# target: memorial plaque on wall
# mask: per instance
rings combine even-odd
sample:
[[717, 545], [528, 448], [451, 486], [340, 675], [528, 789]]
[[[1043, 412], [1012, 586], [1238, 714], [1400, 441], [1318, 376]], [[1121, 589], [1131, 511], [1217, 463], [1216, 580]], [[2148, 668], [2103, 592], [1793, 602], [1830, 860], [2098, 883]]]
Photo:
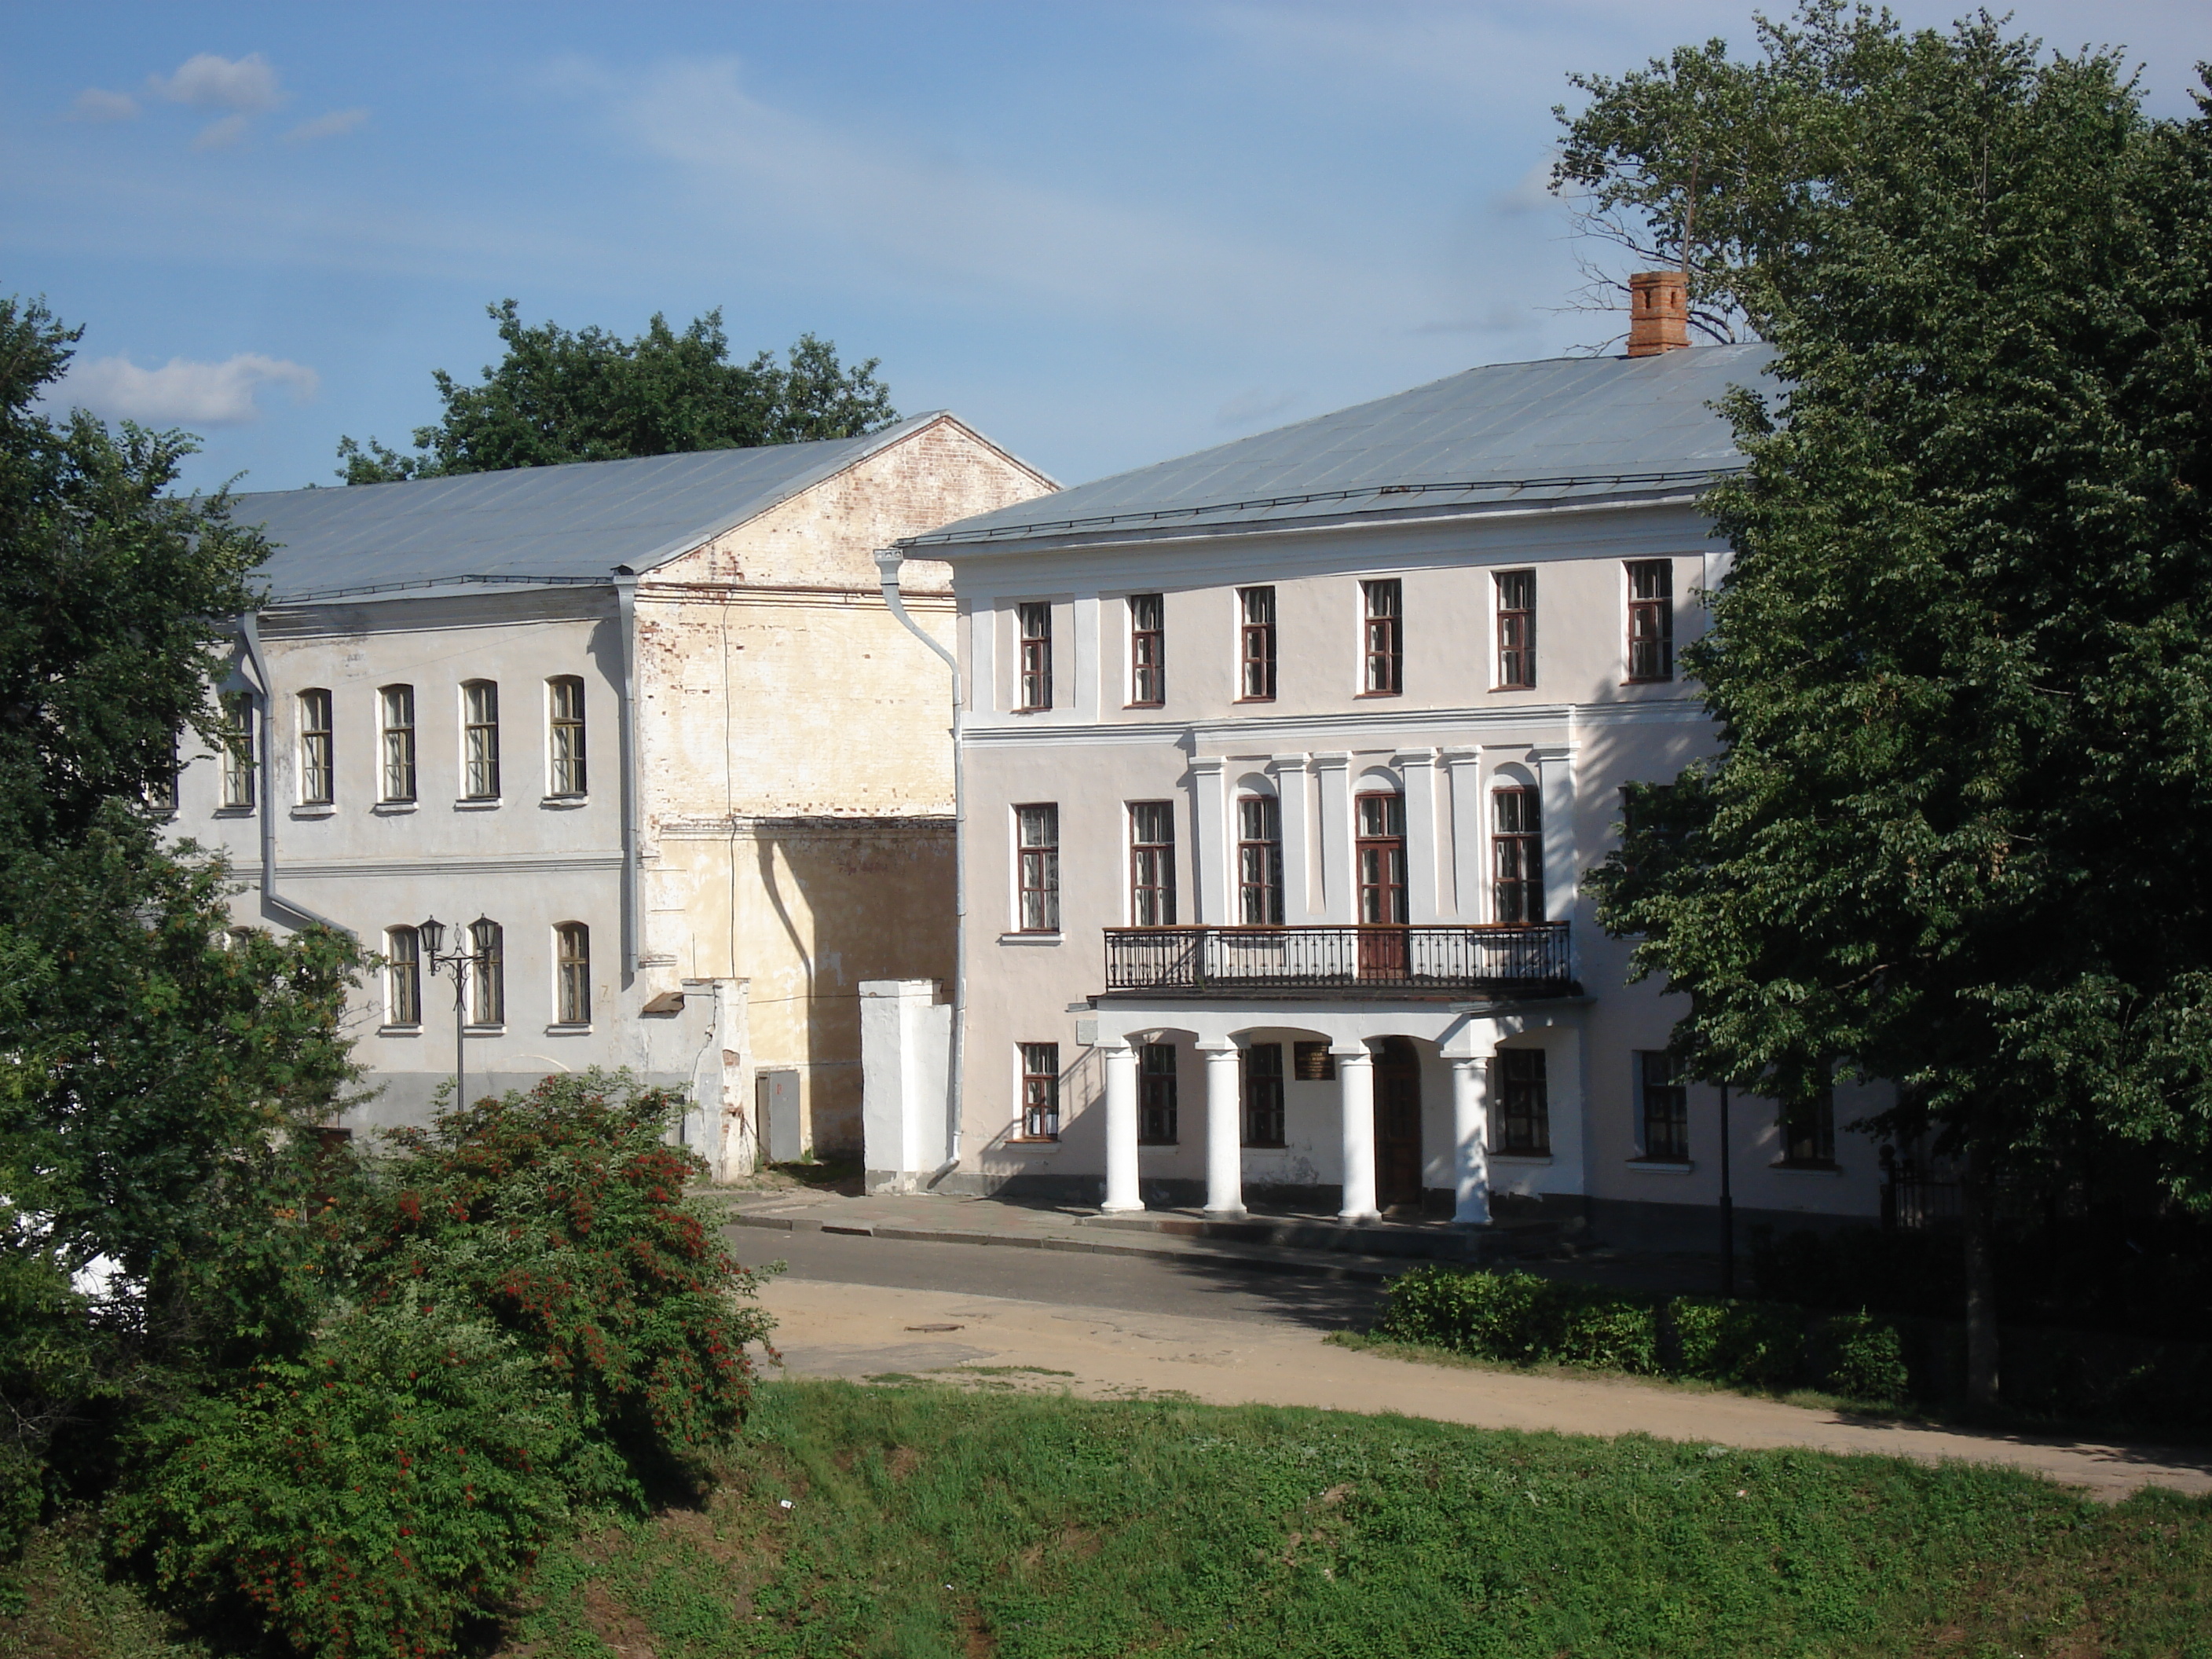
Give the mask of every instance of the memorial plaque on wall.
[[1295, 1044], [1294, 1074], [1297, 1081], [1334, 1081], [1337, 1076], [1334, 1060], [1326, 1042], [1299, 1042]]

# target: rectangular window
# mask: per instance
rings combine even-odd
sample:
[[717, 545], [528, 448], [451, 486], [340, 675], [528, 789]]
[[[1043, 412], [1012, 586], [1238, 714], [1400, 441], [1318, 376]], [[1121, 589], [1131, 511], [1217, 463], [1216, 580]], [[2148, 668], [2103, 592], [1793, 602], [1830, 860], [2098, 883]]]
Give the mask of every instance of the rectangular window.
[[1172, 1145], [1177, 1141], [1176, 1049], [1171, 1043], [1148, 1043], [1141, 1046], [1139, 1062], [1139, 1139], [1140, 1144]]
[[379, 692], [382, 751], [381, 799], [387, 803], [411, 803], [416, 799], [416, 765], [415, 692], [410, 684], [382, 687]]
[[1498, 662], [1496, 684], [1499, 689], [1532, 689], [1535, 684], [1534, 598], [1535, 577], [1534, 571], [1499, 572], [1496, 576]]
[[179, 790], [180, 765], [178, 740], [173, 736], [167, 765], [156, 771], [148, 782], [145, 792], [145, 802], [150, 811], [161, 816], [173, 817], [179, 809]]
[[1824, 1089], [1814, 1098], [1784, 1103], [1780, 1125], [1785, 1164], [1820, 1168], [1835, 1165], [1834, 1108], [1832, 1091]]
[[1131, 921], [1135, 927], [1172, 926], [1176, 920], [1176, 897], [1173, 803], [1164, 801], [1130, 803], [1128, 809], [1131, 840]]
[[464, 793], [469, 799], [497, 799], [501, 795], [498, 693], [496, 682], [471, 681], [464, 684]]
[[310, 689], [298, 695], [299, 732], [300, 802], [304, 805], [328, 805], [333, 801], [331, 696], [327, 690]]
[[1060, 1122], [1060, 1081], [1057, 1043], [1025, 1043], [1019, 1044], [1023, 1069], [1021, 1139], [1031, 1140], [1051, 1140], [1058, 1139]]
[[1273, 797], [1245, 796], [1238, 799], [1239, 919], [1246, 926], [1281, 926], [1285, 921], [1283, 856], [1279, 801]]
[[1655, 1161], [1686, 1162], [1688, 1158], [1686, 1079], [1682, 1064], [1676, 1056], [1662, 1051], [1638, 1051], [1635, 1055], [1639, 1108], [1641, 1157]]
[[1327, 1041], [1297, 1042], [1294, 1045], [1295, 1077], [1297, 1080], [1317, 1082], [1336, 1080], [1335, 1060]]
[[1249, 1147], [1279, 1147], [1285, 1145], [1285, 1106], [1283, 1049], [1281, 1043], [1252, 1043], [1245, 1048], [1243, 1059], [1243, 1143]]
[[503, 933], [499, 925], [485, 919], [470, 925], [469, 1003], [469, 1024], [477, 1026], [497, 1026], [504, 1024]]
[[420, 947], [418, 932], [414, 927], [400, 927], [387, 930], [386, 939], [386, 1026], [398, 1027], [418, 1027], [422, 1020], [422, 994]]
[[1537, 923], [1546, 920], [1541, 864], [1541, 832], [1538, 792], [1532, 787], [1500, 788], [1493, 792], [1493, 921], [1501, 924]]
[[1363, 925], [1401, 925], [1409, 921], [1407, 878], [1406, 823], [1403, 797], [1395, 793], [1367, 793], [1357, 797], [1357, 863], [1358, 920]]
[[1237, 590], [1240, 615], [1240, 697], [1247, 701], [1273, 701], [1277, 694], [1276, 594], [1273, 586], [1253, 586]]
[[1056, 933], [1060, 926], [1058, 815], [1055, 804], [1036, 804], [1017, 806], [1019, 932]]
[[251, 809], [255, 805], [254, 707], [252, 694], [245, 692], [227, 693], [222, 699], [224, 710], [222, 795], [222, 805], [228, 809]]
[[1549, 1155], [1548, 1115], [1544, 1050], [1533, 1048], [1499, 1050], [1492, 1059], [1493, 1099], [1497, 1103], [1494, 1152], [1539, 1156]]
[[1141, 707], [1159, 706], [1164, 700], [1164, 595], [1158, 594], [1132, 595], [1127, 600], [1130, 635], [1130, 705]]
[[1672, 560], [1630, 562], [1626, 567], [1629, 595], [1627, 622], [1628, 678], [1632, 681], [1668, 681], [1674, 677], [1672, 635]]
[[589, 1024], [591, 1016], [589, 929], [585, 924], [570, 922], [556, 926], [558, 1024], [574, 1025]]
[[1398, 695], [1402, 690], [1401, 582], [1398, 578], [1363, 581], [1364, 669], [1363, 684], [1367, 694]]
[[556, 797], [580, 797], [587, 793], [586, 759], [586, 731], [583, 680], [575, 677], [558, 677], [549, 681], [550, 793]]
[[1019, 638], [1019, 680], [1018, 712], [1038, 712], [1050, 708], [1053, 701], [1052, 609], [1048, 603], [1022, 603], [1018, 608]]

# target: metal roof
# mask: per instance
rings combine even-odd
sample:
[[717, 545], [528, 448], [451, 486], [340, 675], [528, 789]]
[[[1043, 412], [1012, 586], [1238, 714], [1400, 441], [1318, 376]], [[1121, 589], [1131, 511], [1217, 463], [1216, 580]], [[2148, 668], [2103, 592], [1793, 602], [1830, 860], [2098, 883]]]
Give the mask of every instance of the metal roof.
[[641, 573], [690, 550], [942, 417], [939, 411], [910, 417], [881, 431], [854, 438], [491, 471], [380, 484], [241, 494], [233, 498], [233, 521], [262, 527], [274, 550], [260, 571], [274, 602], [288, 602], [472, 583], [605, 583], [618, 573]]
[[1709, 405], [1734, 385], [1756, 385], [1775, 356], [1764, 343], [1696, 348], [1641, 358], [1571, 358], [1480, 367], [1409, 391], [954, 523], [899, 544], [946, 558], [1007, 544], [1139, 537], [1356, 517], [1427, 515], [1525, 501], [1678, 493], [1741, 466], [1730, 428]]

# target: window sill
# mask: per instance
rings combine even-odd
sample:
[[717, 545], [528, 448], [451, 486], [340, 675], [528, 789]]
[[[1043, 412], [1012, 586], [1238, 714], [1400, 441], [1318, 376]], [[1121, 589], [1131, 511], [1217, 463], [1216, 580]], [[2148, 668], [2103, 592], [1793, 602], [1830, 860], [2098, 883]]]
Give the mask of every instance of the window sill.
[[570, 810], [586, 806], [591, 803], [588, 793], [580, 794], [548, 795], [542, 798], [539, 804], [542, 810]]
[[418, 802], [412, 800], [384, 800], [374, 804], [370, 810], [374, 816], [394, 816], [411, 814], [418, 811]]
[[423, 1028], [419, 1023], [412, 1024], [387, 1024], [378, 1028], [378, 1035], [381, 1036], [418, 1036], [422, 1035]]
[[1018, 715], [1034, 715], [1052, 713], [1052, 705], [1044, 706], [1028, 706], [1014, 708], [1007, 712]]
[[1767, 1167], [1775, 1173], [1841, 1178], [1844, 1172], [1839, 1164], [1831, 1162], [1795, 1162], [1784, 1160], [1772, 1163]]
[[471, 1023], [463, 1027], [465, 1035], [470, 1036], [503, 1036], [505, 1033], [504, 1023], [483, 1024]]
[[1625, 679], [1619, 684], [1624, 687], [1639, 685], [1669, 684], [1676, 683], [1675, 677], [1668, 676]]
[[1353, 694], [1356, 699], [1382, 699], [1400, 697], [1404, 695], [1402, 690], [1366, 690]]
[[1279, 699], [1274, 696], [1241, 696], [1232, 701], [1239, 704], [1263, 704], [1274, 702]]
[[458, 798], [454, 804], [456, 811], [482, 811], [497, 809], [504, 805], [503, 798]]
[[246, 818], [256, 816], [258, 809], [251, 805], [229, 804], [216, 808], [213, 815], [219, 818]]
[[1156, 701], [1152, 702], [1133, 702], [1123, 704], [1124, 709], [1133, 710], [1158, 710], [1164, 708], [1164, 702]]
[[590, 1022], [573, 1023], [554, 1022], [544, 1027], [545, 1036], [580, 1036], [591, 1034], [594, 1029]]
[[1058, 945], [1063, 942], [1063, 936], [1059, 931], [1014, 931], [999, 935], [998, 942], [1003, 945]]
[[1030, 1137], [1011, 1136], [1002, 1144], [1011, 1146], [1017, 1146], [1033, 1150], [1056, 1149], [1062, 1144], [1059, 1137]]
[[1259, 1142], [1247, 1141], [1243, 1143], [1243, 1150], [1246, 1152], [1287, 1152], [1289, 1148], [1286, 1142]]
[[1139, 1139], [1137, 1145], [1140, 1150], [1164, 1150], [1174, 1151], [1181, 1146], [1179, 1140], [1155, 1140]]
[[289, 816], [295, 820], [327, 818], [335, 816], [337, 809], [334, 803], [301, 803], [289, 808]]
[[1486, 1154], [1490, 1162], [1537, 1166], [1549, 1166], [1556, 1161], [1551, 1152], [1507, 1152], [1492, 1150]]
[[1500, 684], [1491, 688], [1493, 694], [1513, 692], [1530, 691], [1538, 689], [1534, 682], [1519, 684]]
[[1686, 1176], [1693, 1171], [1695, 1166], [1692, 1161], [1638, 1157], [1626, 1160], [1627, 1167], [1642, 1172], [1680, 1176]]

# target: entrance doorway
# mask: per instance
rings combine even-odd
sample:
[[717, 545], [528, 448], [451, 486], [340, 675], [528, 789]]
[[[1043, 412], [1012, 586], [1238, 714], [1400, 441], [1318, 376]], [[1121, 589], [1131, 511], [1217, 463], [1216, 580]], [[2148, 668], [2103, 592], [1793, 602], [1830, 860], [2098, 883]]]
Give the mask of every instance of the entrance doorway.
[[1411, 1041], [1402, 1037], [1389, 1037], [1377, 1044], [1373, 1071], [1376, 1121], [1377, 1203], [1385, 1210], [1403, 1206], [1418, 1209], [1422, 1202], [1422, 1119], [1419, 1056]]

